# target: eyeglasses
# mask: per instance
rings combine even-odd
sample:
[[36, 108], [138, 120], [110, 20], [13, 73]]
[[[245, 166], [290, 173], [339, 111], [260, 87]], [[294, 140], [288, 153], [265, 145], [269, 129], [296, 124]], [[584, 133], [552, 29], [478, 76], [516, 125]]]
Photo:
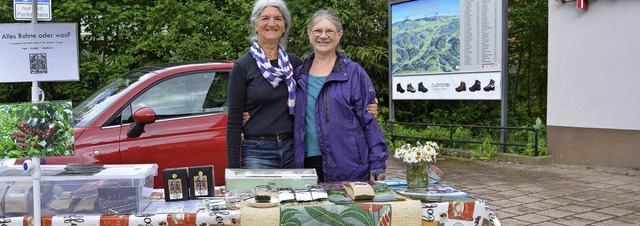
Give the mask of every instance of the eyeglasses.
[[331, 29], [324, 30], [318, 29], [317, 29], [309, 31], [315, 36], [317, 37], [321, 36], [324, 33], [326, 33], [327, 36], [334, 36], [338, 31]]

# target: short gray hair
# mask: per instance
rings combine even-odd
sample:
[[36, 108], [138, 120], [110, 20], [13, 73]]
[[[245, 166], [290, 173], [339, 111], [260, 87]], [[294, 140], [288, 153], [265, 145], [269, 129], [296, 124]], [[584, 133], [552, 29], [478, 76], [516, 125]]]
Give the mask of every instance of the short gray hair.
[[311, 30], [315, 24], [319, 22], [322, 19], [326, 19], [333, 23], [338, 31], [343, 31], [343, 26], [340, 17], [334, 12], [330, 10], [322, 9], [317, 11], [312, 15], [312, 16], [310, 21], [307, 27], [308, 30]]
[[283, 15], [285, 24], [285, 31], [279, 40], [279, 45], [284, 48], [286, 48], [287, 38], [288, 33], [290, 29], [291, 23], [291, 18], [290, 13], [287, 7], [285, 2], [282, 0], [257, 0], [254, 5], [250, 18], [251, 22], [251, 28], [252, 30], [250, 39], [253, 43], [258, 40], [258, 35], [255, 31], [259, 18], [261, 12], [267, 7], [271, 6], [279, 9], [280, 13]]
[[[333, 11], [325, 9], [322, 9], [317, 11], [313, 14], [307, 27], [307, 30], [310, 31], [316, 23], [317, 24], [321, 19], [326, 19], [330, 21], [336, 28], [338, 32], [343, 31], [343, 25], [340, 16]], [[335, 47], [338, 51], [342, 48], [340, 43]]]

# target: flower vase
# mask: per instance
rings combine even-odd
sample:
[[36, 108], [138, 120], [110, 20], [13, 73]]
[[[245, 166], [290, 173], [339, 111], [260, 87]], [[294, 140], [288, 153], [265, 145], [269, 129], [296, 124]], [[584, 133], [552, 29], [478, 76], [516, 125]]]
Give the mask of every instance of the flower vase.
[[427, 163], [423, 162], [419, 162], [417, 163], [407, 163], [406, 177], [407, 187], [410, 188], [426, 188], [429, 183], [428, 168], [428, 167]]

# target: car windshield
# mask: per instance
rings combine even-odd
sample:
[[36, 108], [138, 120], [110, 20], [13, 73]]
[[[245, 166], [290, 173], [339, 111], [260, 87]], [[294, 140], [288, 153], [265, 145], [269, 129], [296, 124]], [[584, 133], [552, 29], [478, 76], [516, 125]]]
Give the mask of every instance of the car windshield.
[[116, 100], [143, 79], [150, 76], [148, 70], [134, 70], [123, 75], [113, 80], [83, 101], [73, 109], [74, 121], [76, 127], [86, 127], [92, 123], [101, 113], [110, 107]]

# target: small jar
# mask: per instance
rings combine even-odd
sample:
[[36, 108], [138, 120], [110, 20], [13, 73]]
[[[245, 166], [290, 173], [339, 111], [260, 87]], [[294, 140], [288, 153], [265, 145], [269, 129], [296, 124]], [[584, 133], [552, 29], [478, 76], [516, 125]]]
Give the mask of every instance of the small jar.
[[272, 190], [270, 186], [268, 185], [259, 185], [254, 188], [254, 197], [256, 202], [259, 203], [267, 203], [271, 202]]

